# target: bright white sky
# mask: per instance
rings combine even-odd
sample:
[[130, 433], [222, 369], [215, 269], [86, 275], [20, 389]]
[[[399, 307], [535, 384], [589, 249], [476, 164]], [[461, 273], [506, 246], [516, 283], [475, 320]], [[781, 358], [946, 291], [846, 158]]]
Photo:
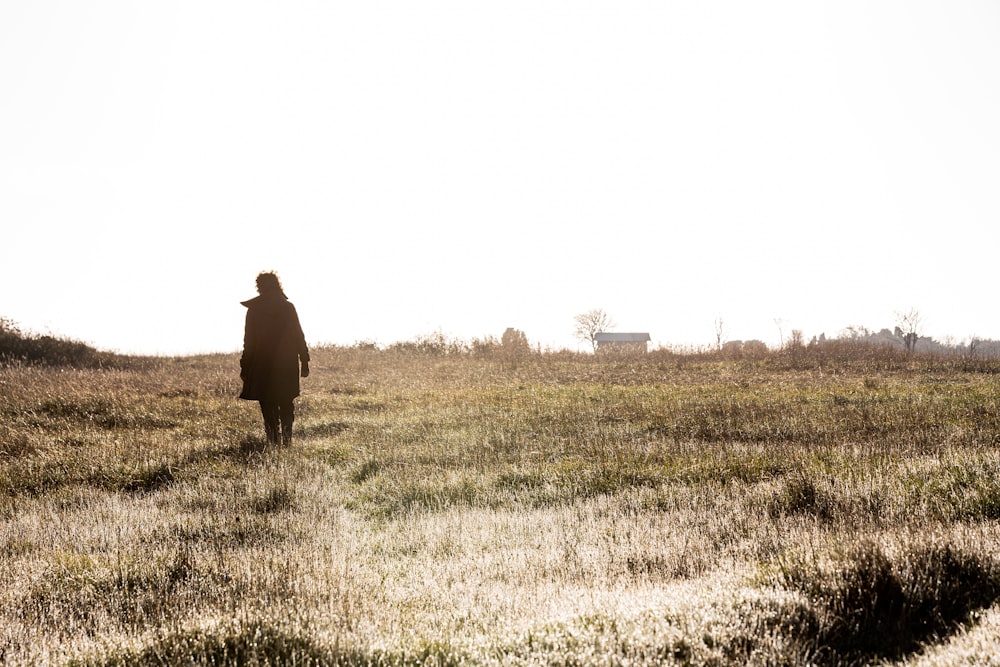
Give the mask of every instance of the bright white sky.
[[996, 258], [1000, 224], [1000, 3], [992, 1], [606, 1], [258, 1], [6, 0], [0, 8], [0, 314], [35, 332], [63, 335], [116, 351], [161, 354], [240, 349], [245, 300], [253, 296], [256, 272], [274, 268], [297, 306], [309, 343], [406, 340], [435, 331], [466, 339], [522, 329], [532, 343], [583, 350], [572, 336], [574, 314], [603, 307], [623, 331], [649, 331], [655, 345], [710, 345], [721, 317], [727, 337], [779, 343], [779, 331], [835, 335], [847, 326], [893, 327], [897, 312], [918, 308], [927, 335], [1000, 338]]

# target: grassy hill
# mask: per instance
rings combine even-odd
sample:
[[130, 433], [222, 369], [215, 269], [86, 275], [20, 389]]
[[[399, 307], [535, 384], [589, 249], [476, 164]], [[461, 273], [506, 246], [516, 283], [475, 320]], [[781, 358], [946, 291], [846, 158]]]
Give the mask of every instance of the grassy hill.
[[22, 363], [0, 367], [0, 652], [8, 664], [134, 665], [245, 664], [868, 664], [877, 660], [917, 664], [966, 664], [967, 656], [1000, 655], [1000, 564], [996, 558], [1000, 512], [1000, 361], [911, 355], [867, 346], [833, 345], [749, 355], [651, 353], [640, 357], [598, 357], [566, 353], [505, 355], [499, 350], [364, 347], [317, 349], [299, 406], [294, 446], [267, 447], [256, 404], [238, 401], [238, 364], [235, 355], [148, 359], [139, 364], [54, 366]]
[[100, 351], [87, 344], [63, 337], [37, 334], [23, 331], [17, 324], [4, 318], [0, 318], [0, 365], [20, 364], [58, 366], [86, 367], [95, 368], [121, 366], [135, 361], [112, 353]]

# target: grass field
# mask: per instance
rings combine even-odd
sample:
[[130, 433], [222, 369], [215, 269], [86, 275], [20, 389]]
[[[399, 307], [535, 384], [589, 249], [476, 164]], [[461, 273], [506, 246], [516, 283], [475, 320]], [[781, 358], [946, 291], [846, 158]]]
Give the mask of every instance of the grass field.
[[16, 365], [0, 368], [0, 657], [9, 664], [99, 665], [607, 664], [776, 665], [821, 664], [1000, 665], [1000, 362], [907, 356], [887, 351], [832, 347], [735, 358], [658, 351], [635, 359], [558, 353], [517, 357], [336, 348], [317, 349], [298, 406], [295, 443], [286, 449], [266, 446], [256, 404], [238, 401], [238, 363], [235, 355], [135, 360], [100, 369]]

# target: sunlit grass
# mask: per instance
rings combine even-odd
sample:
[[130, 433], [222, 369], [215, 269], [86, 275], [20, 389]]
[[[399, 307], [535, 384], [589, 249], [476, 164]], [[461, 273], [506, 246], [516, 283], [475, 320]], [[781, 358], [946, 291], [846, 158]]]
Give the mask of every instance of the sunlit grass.
[[[844, 361], [734, 360], [666, 355], [614, 360], [558, 354], [511, 360], [332, 348], [317, 350], [299, 409], [293, 447], [267, 447], [255, 403], [237, 402], [238, 366], [233, 355], [150, 361], [135, 369], [0, 368], [0, 653], [9, 664], [670, 664], [863, 664], [878, 658], [958, 664], [972, 646], [996, 649], [997, 538], [1000, 515], [999, 390], [990, 366], [963, 367], [932, 360]], [[853, 603], [858, 590], [880, 586], [897, 597]]]

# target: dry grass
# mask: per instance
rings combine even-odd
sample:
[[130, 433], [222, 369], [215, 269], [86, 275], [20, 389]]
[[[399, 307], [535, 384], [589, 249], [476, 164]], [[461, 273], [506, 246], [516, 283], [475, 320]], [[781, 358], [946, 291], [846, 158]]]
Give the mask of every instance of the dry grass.
[[878, 660], [940, 665], [967, 664], [968, 655], [1000, 654], [995, 604], [1000, 595], [996, 552], [1000, 514], [1000, 387], [990, 363], [861, 355], [774, 355], [743, 360], [660, 353], [634, 360], [567, 355], [501, 356], [330, 348], [317, 351], [300, 406], [293, 448], [267, 448], [255, 404], [236, 401], [238, 366], [232, 355], [146, 361], [141, 368], [85, 369], [19, 367], [0, 369], [0, 652], [8, 664], [692, 664], [865, 664]]

